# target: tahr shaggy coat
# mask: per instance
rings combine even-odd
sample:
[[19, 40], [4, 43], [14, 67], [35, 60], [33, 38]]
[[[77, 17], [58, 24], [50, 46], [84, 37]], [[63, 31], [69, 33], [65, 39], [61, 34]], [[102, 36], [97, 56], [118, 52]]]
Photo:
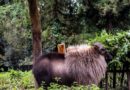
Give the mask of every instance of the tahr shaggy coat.
[[107, 66], [106, 59], [110, 59], [111, 57], [110, 55], [103, 46], [103, 45], [99, 43], [95, 43], [95, 44], [91, 46], [87, 45], [83, 45], [69, 46], [67, 49], [65, 54], [54, 53], [50, 53], [43, 55], [42, 56], [38, 58], [37, 62], [34, 63], [33, 68], [33, 72], [35, 80], [37, 84], [36, 87], [43, 85], [46, 87], [52, 82], [56, 82], [60, 84], [68, 85], [69, 86], [74, 82], [84, 85], [98, 84], [104, 76], [106, 71]]

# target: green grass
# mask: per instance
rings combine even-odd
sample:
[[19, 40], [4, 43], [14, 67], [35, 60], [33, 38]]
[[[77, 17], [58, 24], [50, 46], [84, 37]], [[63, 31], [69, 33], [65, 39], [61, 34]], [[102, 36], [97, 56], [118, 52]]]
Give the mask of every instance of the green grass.
[[34, 88], [33, 75], [32, 77], [31, 71], [27, 72], [17, 71], [11, 70], [11, 71], [4, 73], [0, 73], [0, 90], [28, 90], [32, 88]]
[[[8, 72], [0, 73], [0, 90], [35, 90], [34, 87], [34, 81], [33, 76], [31, 71], [27, 72], [17, 71], [11, 70]], [[51, 83], [50, 87], [47, 89], [52, 90], [101, 90], [95, 85], [90, 86], [92, 87], [88, 86], [84, 86], [78, 85], [76, 84], [71, 87], [68, 87], [63, 85], [59, 85], [55, 83]], [[38, 89], [41, 90], [42, 90], [42, 88]]]

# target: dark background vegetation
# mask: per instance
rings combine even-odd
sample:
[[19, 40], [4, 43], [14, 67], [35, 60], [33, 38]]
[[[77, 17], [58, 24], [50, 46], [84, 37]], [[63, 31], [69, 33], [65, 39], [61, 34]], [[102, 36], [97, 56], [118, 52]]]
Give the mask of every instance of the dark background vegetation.
[[[57, 44], [64, 42], [67, 45], [65, 46], [85, 43], [90, 44], [98, 41], [104, 44], [106, 48], [110, 51], [113, 56], [113, 60], [109, 62], [109, 69], [113, 69], [115, 67], [118, 69], [124, 69], [124, 65], [127, 70], [129, 68], [130, 60], [130, 5], [130, 1], [128, 0], [40, 0], [39, 4], [39, 8], [41, 16], [42, 28], [42, 37], [43, 53], [49, 52], [56, 51], [57, 47]], [[30, 20], [28, 12], [28, 4], [26, 0], [0, 0], [0, 66], [13, 67], [18, 67], [21, 65], [31, 65], [32, 63], [32, 44], [31, 27]]]

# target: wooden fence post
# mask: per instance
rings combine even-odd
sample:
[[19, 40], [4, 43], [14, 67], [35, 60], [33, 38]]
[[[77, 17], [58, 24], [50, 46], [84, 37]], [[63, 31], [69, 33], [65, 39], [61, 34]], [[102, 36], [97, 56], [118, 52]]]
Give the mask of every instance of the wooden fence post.
[[123, 86], [124, 74], [125, 73], [124, 70], [125, 68], [123, 64], [123, 68], [121, 74], [121, 80], [120, 84], [121, 82], [120, 86], [122, 87]]
[[106, 72], [106, 76], [105, 85], [105, 90], [108, 90], [108, 72]]
[[130, 90], [130, 71], [128, 71], [127, 74], [128, 86], [128, 90]]
[[114, 67], [113, 78], [113, 88], [116, 88], [116, 67]]

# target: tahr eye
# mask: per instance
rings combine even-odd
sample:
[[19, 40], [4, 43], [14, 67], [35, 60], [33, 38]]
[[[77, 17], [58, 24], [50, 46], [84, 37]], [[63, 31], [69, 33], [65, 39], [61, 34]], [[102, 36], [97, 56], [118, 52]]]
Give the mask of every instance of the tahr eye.
[[103, 47], [101, 50], [102, 51], [106, 51]]
[[106, 50], [106, 49], [103, 48], [100, 50], [102, 54], [105, 54]]

